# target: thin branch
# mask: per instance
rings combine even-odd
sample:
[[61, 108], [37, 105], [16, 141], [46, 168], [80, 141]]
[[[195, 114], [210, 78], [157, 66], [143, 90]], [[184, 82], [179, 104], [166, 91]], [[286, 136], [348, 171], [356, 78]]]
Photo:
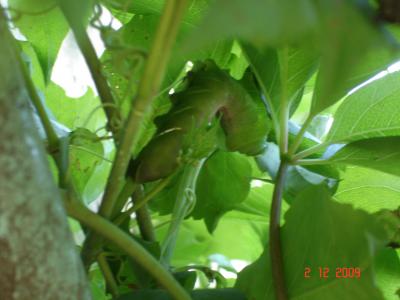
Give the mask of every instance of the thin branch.
[[122, 250], [140, 265], [160, 283], [171, 295], [175, 300], [189, 300], [191, 299], [189, 295], [166, 269], [161, 266], [159, 262], [138, 243], [122, 230], [104, 218], [89, 210], [87, 207], [80, 203], [72, 200], [65, 200], [65, 206], [69, 215], [110, 241]]
[[283, 258], [281, 246], [280, 231], [281, 205], [282, 206], [283, 191], [286, 173], [288, 166], [286, 162], [282, 159], [278, 172], [276, 182], [274, 189], [270, 213], [269, 236], [270, 241], [269, 242], [270, 255], [272, 274], [273, 283], [274, 283], [276, 299], [279, 300], [286, 300], [288, 299], [286, 290], [284, 272]]
[[115, 125], [120, 118], [118, 110], [116, 108], [116, 103], [106, 79], [102, 72], [102, 64], [98, 58], [94, 47], [90, 40], [83, 22], [77, 18], [76, 14], [72, 13], [70, 9], [68, 9], [69, 1], [63, 0], [60, 3], [60, 7], [68, 23], [71, 28], [79, 47], [88, 67], [100, 98], [108, 121], [108, 129], [113, 133], [114, 137], [118, 137], [118, 129]]
[[113, 297], [117, 297], [119, 293], [118, 292], [118, 285], [115, 279], [109, 264], [104, 253], [103, 253], [98, 256], [97, 260], [98, 264], [106, 282], [108, 290], [109, 289], [110, 290]]
[[[156, 239], [153, 225], [150, 213], [146, 204], [136, 211], [136, 218], [140, 233], [143, 239], [147, 241], [152, 242], [156, 241]], [[140, 197], [144, 194], [142, 189], [137, 189], [134, 194], [134, 198], [139, 197]]]

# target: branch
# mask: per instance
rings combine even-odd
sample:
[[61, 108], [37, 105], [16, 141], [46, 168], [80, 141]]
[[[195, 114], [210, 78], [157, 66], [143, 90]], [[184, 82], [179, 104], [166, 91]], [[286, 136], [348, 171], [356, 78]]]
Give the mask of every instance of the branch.
[[91, 211], [79, 202], [66, 200], [64, 201], [66, 209], [69, 215], [96, 232], [113, 243], [122, 250], [140, 265], [160, 283], [171, 295], [175, 300], [190, 300], [191, 298], [188, 294], [173, 277], [167, 270], [163, 268], [157, 260], [151, 255], [138, 243], [134, 240], [126, 233], [112, 223]]
[[269, 234], [270, 238], [270, 256], [273, 282], [275, 289], [276, 300], [286, 300], [288, 299], [286, 291], [285, 283], [283, 259], [281, 246], [280, 231], [280, 222], [283, 190], [287, 168], [288, 168], [287, 162], [282, 159], [278, 172], [274, 189], [271, 207], [270, 216]]

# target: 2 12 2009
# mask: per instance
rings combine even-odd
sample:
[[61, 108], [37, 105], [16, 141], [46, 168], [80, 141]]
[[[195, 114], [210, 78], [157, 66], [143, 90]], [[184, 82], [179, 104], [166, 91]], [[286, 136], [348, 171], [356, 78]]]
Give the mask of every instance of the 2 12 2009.
[[329, 277], [334, 276], [336, 278], [351, 278], [360, 279], [361, 277], [361, 269], [358, 267], [337, 267], [335, 270], [334, 274], [331, 273], [329, 267], [319, 267], [315, 269], [317, 270], [313, 270], [309, 267], [305, 267], [304, 276], [304, 278], [310, 278], [314, 276], [319, 276], [319, 278], [324, 279], [331, 278]]

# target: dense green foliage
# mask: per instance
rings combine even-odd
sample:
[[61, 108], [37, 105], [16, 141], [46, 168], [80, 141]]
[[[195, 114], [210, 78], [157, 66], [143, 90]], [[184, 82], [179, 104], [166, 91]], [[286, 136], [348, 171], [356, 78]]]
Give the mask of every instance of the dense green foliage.
[[[341, 299], [400, 300], [400, 74], [389, 67], [400, 60], [400, 12], [396, 1], [352, 0], [74, 0], [9, 0], [3, 8], [17, 41], [16, 53], [29, 68], [19, 68], [26, 76], [26, 90], [32, 101], [32, 114], [48, 154], [48, 162], [62, 194], [73, 234], [81, 252], [94, 300], [119, 299], [201, 299], [298, 300]], [[70, 29], [77, 41], [69, 48], [82, 53], [95, 86], [79, 98], [68, 97], [68, 91], [54, 82], [55, 64], [66, 56], [64, 49]], [[97, 52], [87, 33], [86, 28], [100, 35], [105, 49]], [[88, 207], [100, 207], [98, 213], [89, 212]], [[107, 12], [114, 21], [104, 22]], [[65, 76], [72, 72], [65, 66]]]

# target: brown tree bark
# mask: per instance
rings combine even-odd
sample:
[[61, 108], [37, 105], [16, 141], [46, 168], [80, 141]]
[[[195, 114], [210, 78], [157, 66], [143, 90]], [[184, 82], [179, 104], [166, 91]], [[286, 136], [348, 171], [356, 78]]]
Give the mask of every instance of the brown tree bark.
[[91, 298], [81, 262], [70, 233], [60, 195], [50, 172], [44, 148], [35, 131], [28, 96], [25, 90], [23, 78], [18, 65], [18, 61], [5, 18], [0, 7], [0, 300], [25, 300], [29, 299], [52, 300], [85, 300]]

